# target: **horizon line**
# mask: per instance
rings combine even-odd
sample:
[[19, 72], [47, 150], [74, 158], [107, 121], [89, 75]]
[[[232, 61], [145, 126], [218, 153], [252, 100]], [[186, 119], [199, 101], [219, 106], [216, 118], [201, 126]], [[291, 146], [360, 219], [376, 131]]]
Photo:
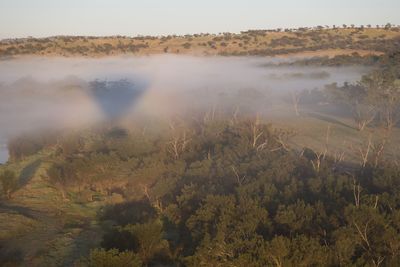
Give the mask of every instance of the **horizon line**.
[[388, 22], [384, 24], [358, 24], [360, 25], [352, 24], [347, 24], [345, 23], [341, 24], [309, 26], [291, 27], [263, 28], [250, 28], [246, 30], [237, 31], [215, 32], [200, 32], [181, 34], [176, 33], [172, 34], [144, 34], [128, 35], [120, 34], [100, 35], [92, 34], [88, 35], [76, 34], [62, 34], [43, 36], [38, 36], [30, 35], [23, 37], [9, 37], [1, 38], [0, 41], [14, 40], [29, 39], [45, 39], [49, 38], [70, 37], [76, 38], [80, 37], [99, 38], [116, 38], [114, 37], [122, 38], [146, 38], [153, 37], [157, 38], [170, 37], [180, 37], [200, 35], [213, 35], [236, 34], [241, 34], [253, 31], [288, 32], [294, 31], [311, 30], [324, 30], [347, 29], [385, 29], [400, 28], [400, 23], [398, 25]]

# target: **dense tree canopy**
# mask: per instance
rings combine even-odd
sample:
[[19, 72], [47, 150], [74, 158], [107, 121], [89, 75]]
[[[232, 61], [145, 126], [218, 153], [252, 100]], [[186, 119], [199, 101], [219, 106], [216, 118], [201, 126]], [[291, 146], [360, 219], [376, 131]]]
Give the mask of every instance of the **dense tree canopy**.
[[68, 192], [77, 191], [79, 195], [90, 191], [93, 197], [99, 193], [107, 195], [121, 195], [125, 201], [105, 207], [99, 215], [99, 220], [104, 222], [103, 250], [97, 250], [79, 264], [108, 266], [109, 262], [128, 262], [126, 266], [148, 265], [225, 266], [397, 266], [400, 262], [400, 168], [386, 160], [376, 166], [371, 160], [363, 166], [336, 161], [328, 155], [321, 158], [317, 169], [315, 164], [317, 153], [307, 148], [301, 153], [292, 149], [285, 143], [288, 133], [252, 118], [230, 120], [215, 118], [208, 120], [185, 120], [173, 122], [174, 126], [158, 121], [144, 130], [126, 130], [110, 126], [75, 136], [68, 135], [58, 140], [58, 145], [47, 173], [48, 179], [68, 197]]

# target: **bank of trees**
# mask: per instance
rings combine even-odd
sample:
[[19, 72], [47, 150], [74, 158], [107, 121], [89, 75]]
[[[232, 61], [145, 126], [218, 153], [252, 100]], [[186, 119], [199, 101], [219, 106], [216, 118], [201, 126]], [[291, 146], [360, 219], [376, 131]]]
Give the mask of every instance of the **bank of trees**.
[[[208, 116], [168, 121], [136, 122], [135, 127], [127, 130], [108, 125], [81, 133], [59, 135], [49, 147], [51, 154], [47, 159], [50, 166], [43, 176], [67, 198], [73, 199], [87, 193], [101, 197], [120, 195], [123, 202], [105, 207], [99, 214], [105, 232], [101, 246], [79, 262], [79, 266], [174, 266], [178, 265], [191, 266], [393, 266], [400, 265], [400, 168], [393, 162], [382, 158], [375, 162], [372, 149], [366, 161], [361, 164], [339, 161], [330, 153], [319, 153], [308, 148], [297, 152], [288, 145], [289, 132], [277, 129], [253, 117], [247, 118], [217, 114]], [[1, 180], [14, 182], [15, 174], [2, 173]], [[94, 201], [93, 196], [88, 198], [79, 202]], [[3, 183], [2, 188], [12, 188]]]
[[303, 152], [290, 149], [287, 138], [291, 133], [276, 129], [256, 118], [245, 118], [216, 115], [167, 122], [154, 121], [141, 128], [139, 123], [131, 130], [108, 127], [95, 129], [90, 133], [60, 137], [55, 145], [47, 178], [69, 198], [84, 192], [91, 192], [101, 196], [121, 195], [124, 201], [104, 208], [97, 218], [105, 224], [102, 248], [95, 250], [78, 264], [85, 266], [115, 266], [122, 263], [126, 266], [177, 266], [350, 266], [396, 266], [400, 264], [400, 190], [400, 168], [388, 160], [380, 160], [378, 165], [371, 159], [360, 165], [337, 161], [328, 153], [317, 159], [318, 152], [306, 148]]
[[127, 202], [107, 207], [100, 216], [101, 221], [114, 221], [114, 226], [106, 229], [102, 244], [105, 250], [116, 249], [120, 252], [128, 251], [138, 256], [144, 265], [231, 266], [393, 266], [400, 264], [400, 182], [397, 178], [400, 174], [400, 169], [389, 161], [385, 161], [376, 166], [369, 161], [364, 165], [353, 165], [351, 172], [345, 162], [341, 167], [327, 154], [322, 158], [318, 169], [314, 168], [315, 153], [300, 153], [287, 149], [283, 133], [254, 119], [241, 121], [211, 121], [194, 125], [179, 125], [169, 134], [182, 137], [180, 133], [186, 131], [188, 143], [177, 157], [169, 151], [169, 137], [162, 141], [156, 137], [145, 137], [150, 153], [131, 155], [139, 158], [142, 163], [132, 170], [132, 182], [123, 189]]

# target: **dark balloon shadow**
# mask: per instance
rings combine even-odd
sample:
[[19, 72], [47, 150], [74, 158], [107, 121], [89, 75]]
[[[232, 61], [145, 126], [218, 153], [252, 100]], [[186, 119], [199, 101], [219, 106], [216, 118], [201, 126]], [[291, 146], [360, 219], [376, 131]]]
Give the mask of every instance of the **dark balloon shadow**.
[[122, 80], [111, 81], [107, 81], [95, 80], [89, 83], [89, 92], [102, 111], [106, 117], [106, 119], [114, 119], [120, 117], [128, 112], [138, 101], [148, 87], [148, 82], [143, 80], [133, 82], [126, 79], [120, 79]]

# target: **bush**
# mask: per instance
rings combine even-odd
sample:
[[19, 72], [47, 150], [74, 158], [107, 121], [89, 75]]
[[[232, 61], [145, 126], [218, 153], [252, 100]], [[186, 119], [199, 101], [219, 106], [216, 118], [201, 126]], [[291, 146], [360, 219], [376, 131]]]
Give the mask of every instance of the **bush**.
[[185, 49], [190, 49], [191, 45], [191, 44], [187, 42], [182, 45]]

